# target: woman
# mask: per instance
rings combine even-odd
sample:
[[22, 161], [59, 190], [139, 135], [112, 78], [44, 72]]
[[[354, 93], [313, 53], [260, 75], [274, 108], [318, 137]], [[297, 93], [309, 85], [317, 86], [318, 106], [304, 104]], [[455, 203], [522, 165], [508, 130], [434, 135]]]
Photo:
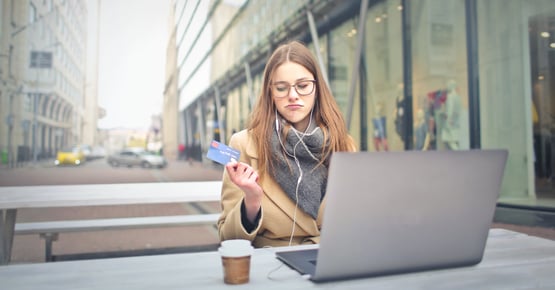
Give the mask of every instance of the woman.
[[220, 240], [237, 239], [246, 239], [251, 241], [255, 247], [294, 245], [319, 242], [329, 161], [331, 154], [336, 151], [355, 151], [354, 141], [348, 134], [345, 122], [316, 62], [309, 49], [299, 42], [294, 41], [277, 48], [268, 61], [263, 76], [263, 86], [246, 129], [235, 134], [231, 137], [229, 146], [241, 151], [239, 162], [231, 162], [225, 166], [222, 190], [222, 214], [218, 222]]

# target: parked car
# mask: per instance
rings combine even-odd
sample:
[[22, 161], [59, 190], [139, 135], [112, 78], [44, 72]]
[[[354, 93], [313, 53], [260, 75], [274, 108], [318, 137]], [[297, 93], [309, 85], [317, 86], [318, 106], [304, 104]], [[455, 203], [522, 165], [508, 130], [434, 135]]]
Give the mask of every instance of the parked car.
[[83, 153], [85, 156], [86, 160], [90, 160], [92, 148], [90, 145], [82, 144], [83, 145], [79, 145], [79, 146], [83, 152]]
[[94, 148], [93, 146], [91, 153], [89, 157], [92, 159], [98, 159], [105, 158], [106, 156], [106, 151], [104, 147], [99, 146], [95, 146]]
[[56, 157], [55, 161], [55, 165], [65, 165], [63, 164], [72, 165], [79, 165], [85, 162], [86, 161], [86, 157], [81, 147], [79, 146], [72, 146], [74, 147], [65, 148], [61, 150], [58, 151]]
[[128, 148], [123, 150], [122, 150], [108, 156], [107, 161], [110, 165], [114, 167], [123, 166], [129, 167], [138, 166], [145, 168], [153, 168], [151, 167], [163, 168], [167, 166], [167, 160], [163, 156], [154, 154], [143, 149], [135, 148]]

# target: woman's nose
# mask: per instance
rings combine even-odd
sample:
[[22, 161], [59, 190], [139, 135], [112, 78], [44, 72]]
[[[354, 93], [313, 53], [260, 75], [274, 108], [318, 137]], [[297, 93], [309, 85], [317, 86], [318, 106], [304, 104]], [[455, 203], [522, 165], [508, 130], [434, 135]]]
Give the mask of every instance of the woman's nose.
[[297, 99], [299, 96], [297, 92], [295, 87], [293, 86], [291, 86], [289, 90], [288, 97], [291, 99]]

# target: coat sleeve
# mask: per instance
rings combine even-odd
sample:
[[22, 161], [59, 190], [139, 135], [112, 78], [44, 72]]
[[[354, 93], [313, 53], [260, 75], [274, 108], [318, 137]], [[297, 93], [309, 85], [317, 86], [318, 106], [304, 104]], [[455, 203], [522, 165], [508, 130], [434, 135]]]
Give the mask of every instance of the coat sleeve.
[[[257, 235], [264, 216], [261, 207], [261, 214], [259, 222], [256, 228], [250, 233], [246, 231], [242, 224], [241, 208], [244, 198], [244, 194], [230, 179], [226, 170], [224, 170], [221, 194], [221, 201], [222, 213], [218, 221], [218, 226], [219, 236], [221, 241], [231, 239], [244, 239], [253, 241]], [[241, 131], [231, 137], [229, 146], [241, 151], [240, 161], [251, 164], [245, 150], [247, 141], [246, 131]]]

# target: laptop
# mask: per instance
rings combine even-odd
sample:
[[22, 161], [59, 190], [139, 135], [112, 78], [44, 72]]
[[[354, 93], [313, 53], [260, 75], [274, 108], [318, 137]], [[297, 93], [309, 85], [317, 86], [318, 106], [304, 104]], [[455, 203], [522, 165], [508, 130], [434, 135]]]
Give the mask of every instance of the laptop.
[[475, 265], [481, 261], [499, 194], [508, 152], [504, 150], [379, 152], [334, 153], [331, 158], [328, 176], [326, 208], [324, 212], [320, 243], [318, 249], [278, 251], [276, 257], [300, 273], [309, 275], [310, 280], [317, 282], [396, 274], [437, 269]]

